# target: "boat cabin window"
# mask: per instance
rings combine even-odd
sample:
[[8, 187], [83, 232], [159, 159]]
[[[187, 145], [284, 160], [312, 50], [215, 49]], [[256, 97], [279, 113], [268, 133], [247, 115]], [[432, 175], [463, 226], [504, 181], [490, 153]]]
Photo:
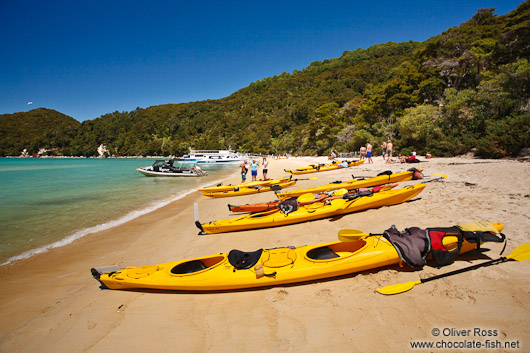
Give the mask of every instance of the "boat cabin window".
[[166, 160], [158, 160], [152, 165], [155, 166], [161, 167], [168, 166], [170, 165], [170, 161]]

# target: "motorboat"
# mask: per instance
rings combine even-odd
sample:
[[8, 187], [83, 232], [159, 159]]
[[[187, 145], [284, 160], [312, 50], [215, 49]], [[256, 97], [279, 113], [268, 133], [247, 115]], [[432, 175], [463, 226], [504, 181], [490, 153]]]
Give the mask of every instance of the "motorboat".
[[249, 158], [242, 154], [234, 152], [231, 149], [227, 150], [191, 150], [190, 148], [190, 153], [179, 158], [177, 160], [182, 163], [186, 163], [203, 164], [207, 165], [212, 164], [220, 165], [229, 164], [239, 164], [247, 160]]
[[194, 165], [190, 167], [185, 167], [180, 164], [174, 164], [179, 160], [174, 158], [175, 159], [157, 160], [150, 166], [142, 167], [135, 169], [138, 171], [147, 176], [182, 177], [197, 177], [207, 175], [207, 172], [203, 170], [198, 166]]

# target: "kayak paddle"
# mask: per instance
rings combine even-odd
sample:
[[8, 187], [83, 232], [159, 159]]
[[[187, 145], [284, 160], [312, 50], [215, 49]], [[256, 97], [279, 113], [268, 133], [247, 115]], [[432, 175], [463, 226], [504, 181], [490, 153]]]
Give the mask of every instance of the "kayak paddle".
[[302, 178], [292, 179], [296, 181], [307, 180], [315, 180], [318, 178], [316, 177], [312, 177], [310, 178]]
[[359, 230], [351, 229], [341, 229], [339, 232], [338, 236], [339, 240], [346, 242], [351, 242], [363, 239], [370, 236], [381, 236], [384, 234], [374, 234], [370, 233], [368, 234], [363, 232]]
[[511, 254], [505, 257], [502, 257], [485, 262], [443, 274], [419, 280], [387, 286], [376, 289], [378, 293], [386, 295], [391, 295], [403, 293], [413, 288], [415, 285], [446, 277], [457, 274], [477, 269], [478, 268], [505, 262], [509, 260], [522, 261], [530, 259], [530, 242], [516, 247]]
[[445, 174], [445, 175], [432, 179], [422, 182], [422, 183], [426, 183], [434, 181], [439, 181], [446, 178], [450, 177], [450, 175], [449, 174]]

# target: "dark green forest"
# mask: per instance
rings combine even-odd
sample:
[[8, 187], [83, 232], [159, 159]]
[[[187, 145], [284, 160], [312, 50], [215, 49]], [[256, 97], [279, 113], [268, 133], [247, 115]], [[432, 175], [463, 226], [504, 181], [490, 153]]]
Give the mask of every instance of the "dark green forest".
[[435, 156], [452, 156], [472, 152], [478, 157], [495, 158], [515, 156], [530, 143], [530, 0], [526, 0], [509, 14], [496, 16], [493, 9], [481, 9], [468, 21], [423, 42], [386, 43], [346, 52], [340, 57], [311, 63], [307, 68], [257, 81], [225, 98], [190, 103], [161, 105], [127, 112], [113, 112], [81, 123], [56, 111], [41, 108], [26, 113], [0, 115], [0, 156], [18, 156], [23, 149], [35, 154], [39, 148], [56, 149], [56, 154], [70, 156], [93, 156], [99, 144], [105, 144], [112, 155], [183, 155], [191, 147], [197, 149], [223, 149], [229, 146], [238, 151], [269, 154], [294, 153], [306, 155], [324, 155], [335, 149], [342, 152], [355, 151], [368, 142], [378, 147], [383, 139], [392, 139], [397, 152], [406, 154], [413, 150], [421, 154], [429, 152]]

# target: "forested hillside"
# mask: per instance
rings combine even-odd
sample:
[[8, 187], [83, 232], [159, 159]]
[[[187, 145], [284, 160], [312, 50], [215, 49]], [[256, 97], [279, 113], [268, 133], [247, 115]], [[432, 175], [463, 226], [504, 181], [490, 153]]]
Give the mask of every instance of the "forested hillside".
[[77, 134], [81, 125], [77, 120], [53, 110], [40, 108], [24, 113], [19, 113], [4, 115], [0, 115], [0, 156], [16, 156], [20, 155], [22, 150], [27, 149], [31, 154], [37, 153], [40, 148], [49, 149], [56, 148], [60, 151], [70, 146], [73, 139]]
[[[57, 112], [40, 109], [29, 112], [0, 116], [0, 155], [18, 155], [24, 147], [33, 153], [40, 147], [57, 147], [63, 155], [95, 155], [97, 147], [102, 143], [115, 155], [181, 155], [191, 147], [198, 149], [232, 148], [237, 150], [258, 153], [272, 153], [327, 154], [332, 148], [341, 151], [354, 151], [367, 142], [379, 147], [382, 139], [392, 138], [398, 152], [407, 153], [413, 150], [438, 156], [458, 155], [471, 151], [482, 157], [514, 156], [530, 144], [530, 0], [507, 15], [496, 16], [493, 9], [480, 9], [470, 20], [424, 42], [387, 43], [343, 53], [341, 57], [313, 63], [303, 70], [286, 73], [255, 82], [224, 99], [180, 104], [161, 105], [129, 112], [114, 112], [93, 120], [75, 124], [71, 119]], [[34, 118], [38, 113], [42, 116], [54, 116], [56, 120]]]

